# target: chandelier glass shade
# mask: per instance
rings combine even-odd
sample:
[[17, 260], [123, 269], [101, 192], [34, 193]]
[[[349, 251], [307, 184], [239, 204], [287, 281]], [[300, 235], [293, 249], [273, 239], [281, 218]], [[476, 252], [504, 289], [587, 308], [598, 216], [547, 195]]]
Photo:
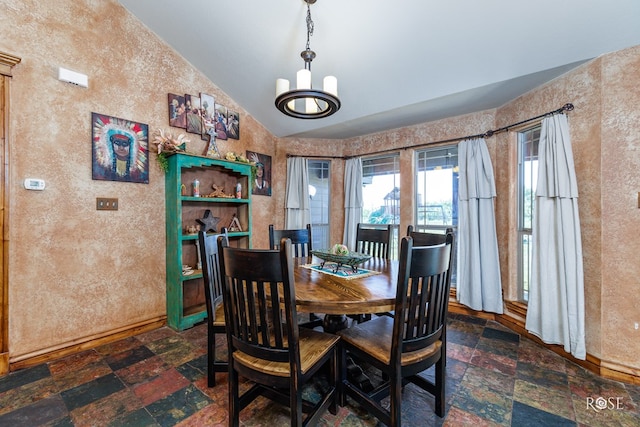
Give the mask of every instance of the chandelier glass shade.
[[313, 23], [310, 12], [310, 4], [314, 4], [316, 0], [304, 0], [307, 4], [307, 40], [306, 49], [300, 53], [304, 63], [304, 68], [298, 71], [296, 77], [296, 88], [291, 91], [288, 79], [279, 78], [276, 82], [276, 94], [275, 105], [280, 111], [289, 116], [304, 119], [314, 119], [327, 117], [338, 111], [341, 106], [337, 93], [337, 80], [335, 76], [326, 76], [323, 81], [323, 90], [313, 89], [311, 81], [311, 63], [316, 55], [310, 48], [310, 37], [313, 32]]

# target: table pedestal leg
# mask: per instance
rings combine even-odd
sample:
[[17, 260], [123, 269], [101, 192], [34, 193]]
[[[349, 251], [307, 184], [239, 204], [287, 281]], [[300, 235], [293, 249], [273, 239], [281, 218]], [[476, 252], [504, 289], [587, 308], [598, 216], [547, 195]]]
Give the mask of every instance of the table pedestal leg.
[[[368, 376], [365, 375], [361, 367], [356, 364], [351, 357], [347, 357], [347, 373], [350, 382], [358, 385], [362, 390], [367, 391], [373, 390], [373, 385]], [[335, 333], [340, 330], [347, 328], [349, 323], [347, 316], [343, 315], [325, 315], [323, 322], [323, 328], [325, 332], [331, 333]]]
[[330, 315], [326, 314], [323, 320], [323, 327], [324, 331], [330, 333], [334, 334], [339, 331], [348, 328], [348, 318], [344, 315]]

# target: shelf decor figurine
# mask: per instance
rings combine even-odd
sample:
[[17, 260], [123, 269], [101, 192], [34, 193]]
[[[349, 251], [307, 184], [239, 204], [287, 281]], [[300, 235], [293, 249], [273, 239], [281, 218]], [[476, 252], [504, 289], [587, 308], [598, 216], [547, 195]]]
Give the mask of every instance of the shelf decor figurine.
[[217, 225], [220, 221], [220, 218], [212, 216], [211, 210], [207, 209], [204, 214], [204, 218], [195, 219], [201, 225], [200, 229], [206, 232], [217, 232]]
[[213, 183], [212, 187], [214, 191], [208, 194], [203, 196], [203, 197], [216, 198], [231, 198], [235, 197], [233, 195], [229, 195], [224, 192], [224, 188], [219, 186]]
[[221, 155], [217, 146], [216, 141], [216, 132], [214, 127], [207, 126], [206, 134], [208, 135], [208, 145], [205, 154], [205, 156], [213, 158], [221, 158]]
[[192, 184], [193, 188], [193, 197], [200, 197], [200, 183], [198, 179], [195, 179]]
[[198, 234], [199, 230], [200, 230], [200, 226], [196, 225], [189, 225], [191, 226], [187, 226], [185, 229], [186, 234], [191, 235]]
[[234, 212], [232, 220], [229, 225], [228, 227], [228, 231], [231, 232], [242, 232], [242, 228], [236, 214]]

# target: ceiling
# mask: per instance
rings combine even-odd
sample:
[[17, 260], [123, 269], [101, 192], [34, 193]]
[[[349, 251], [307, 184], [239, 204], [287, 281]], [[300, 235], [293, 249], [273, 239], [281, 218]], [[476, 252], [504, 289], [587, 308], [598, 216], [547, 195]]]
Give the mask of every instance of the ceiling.
[[335, 115], [322, 119], [306, 120], [285, 116], [274, 106], [276, 78], [287, 78], [295, 85], [295, 73], [304, 66], [300, 54], [306, 43], [306, 3], [302, 0], [182, 0], [118, 0], [121, 4], [277, 137], [289, 136], [342, 139], [497, 107], [599, 55], [640, 44], [640, 0], [538, 0], [534, 2], [507, 0], [319, 0], [310, 7], [315, 29], [309, 45], [318, 54], [312, 65], [312, 83], [319, 88], [325, 75], [338, 77], [338, 91], [342, 106]]

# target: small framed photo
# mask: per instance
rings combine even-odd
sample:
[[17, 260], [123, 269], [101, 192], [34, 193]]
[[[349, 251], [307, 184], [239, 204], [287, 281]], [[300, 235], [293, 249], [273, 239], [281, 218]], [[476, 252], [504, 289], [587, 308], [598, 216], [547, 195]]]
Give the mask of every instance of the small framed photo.
[[224, 140], [228, 140], [227, 127], [227, 109], [224, 105], [216, 104], [215, 109], [215, 123], [216, 135], [217, 139]]
[[203, 93], [202, 93], [200, 94], [201, 104], [202, 120], [203, 124], [202, 131], [202, 140], [208, 140], [209, 136], [209, 129], [215, 128], [215, 96]]
[[103, 180], [142, 183], [148, 184], [149, 180], [148, 141], [148, 125], [103, 114], [92, 113], [91, 117], [92, 139], [92, 180]]
[[200, 97], [193, 95], [185, 94], [186, 112], [186, 132], [202, 135], [202, 126], [201, 101]]
[[246, 151], [247, 160], [255, 164], [256, 169], [255, 176], [251, 185], [253, 195], [260, 195], [271, 196], [271, 188], [270, 184], [271, 180], [271, 156], [251, 151]]
[[229, 139], [234, 139], [238, 140], [240, 132], [239, 129], [240, 124], [240, 120], [238, 112], [228, 110], [227, 115], [227, 134]]
[[186, 104], [184, 95], [179, 95], [170, 93], [168, 95], [169, 124], [171, 126], [186, 129]]

